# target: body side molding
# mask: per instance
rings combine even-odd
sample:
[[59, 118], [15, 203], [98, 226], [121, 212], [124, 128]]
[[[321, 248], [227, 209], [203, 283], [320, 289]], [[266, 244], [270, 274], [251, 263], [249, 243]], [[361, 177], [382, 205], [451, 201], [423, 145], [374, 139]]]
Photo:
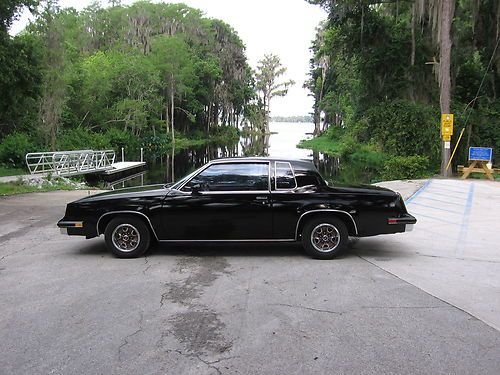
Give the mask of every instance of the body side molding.
[[313, 209], [302, 214], [299, 218], [296, 225], [295, 236], [296, 239], [298, 239], [298, 229], [301, 221], [304, 216], [308, 214], [322, 212], [335, 212], [344, 214], [348, 216], [351, 220], [354, 226], [356, 236], [358, 234], [358, 230], [357, 225], [354, 219], [351, 214], [347, 212], [342, 210], [330, 209]]

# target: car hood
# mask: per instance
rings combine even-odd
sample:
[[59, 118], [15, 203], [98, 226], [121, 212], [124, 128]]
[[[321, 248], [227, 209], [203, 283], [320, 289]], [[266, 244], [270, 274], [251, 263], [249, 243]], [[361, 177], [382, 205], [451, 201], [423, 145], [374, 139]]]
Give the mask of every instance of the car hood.
[[84, 203], [96, 201], [115, 199], [130, 197], [142, 197], [164, 195], [168, 194], [170, 189], [163, 184], [156, 185], [150, 185], [138, 187], [126, 188], [107, 191], [86, 197], [81, 199], [75, 202]]

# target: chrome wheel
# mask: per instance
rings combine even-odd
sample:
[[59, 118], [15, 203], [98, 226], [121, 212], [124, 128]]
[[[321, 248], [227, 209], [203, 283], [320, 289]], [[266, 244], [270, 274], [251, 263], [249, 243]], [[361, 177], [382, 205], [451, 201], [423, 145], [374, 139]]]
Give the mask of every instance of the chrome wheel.
[[334, 225], [327, 223], [321, 223], [314, 228], [311, 233], [311, 244], [317, 251], [322, 252], [331, 252], [339, 245], [340, 241], [340, 234], [338, 230]]
[[121, 251], [126, 252], [131, 252], [135, 250], [139, 246], [140, 240], [140, 234], [137, 228], [130, 224], [120, 224], [113, 230], [112, 235], [112, 242], [115, 247]]

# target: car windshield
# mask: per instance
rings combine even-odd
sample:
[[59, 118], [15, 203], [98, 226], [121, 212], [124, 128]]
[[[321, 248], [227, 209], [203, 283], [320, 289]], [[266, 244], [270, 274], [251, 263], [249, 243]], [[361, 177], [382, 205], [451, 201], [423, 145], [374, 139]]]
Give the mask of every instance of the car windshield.
[[[169, 187], [169, 188], [178, 190], [179, 187], [183, 185], [183, 183], [191, 178], [195, 175], [202, 171], [206, 166], [206, 165], [197, 169], [191, 173], [187, 175], [178, 181], [173, 184], [166, 184], [165, 187]], [[168, 186], [168, 185], [170, 185], [172, 186]]]

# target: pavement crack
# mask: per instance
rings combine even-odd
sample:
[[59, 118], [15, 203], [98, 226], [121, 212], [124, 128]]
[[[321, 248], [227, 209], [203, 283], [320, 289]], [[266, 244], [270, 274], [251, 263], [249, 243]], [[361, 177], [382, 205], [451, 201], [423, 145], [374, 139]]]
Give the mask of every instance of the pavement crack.
[[138, 323], [139, 327], [137, 330], [123, 338], [123, 343], [119, 346], [118, 351], [118, 359], [120, 363], [122, 360], [122, 350], [125, 346], [129, 344], [128, 338], [129, 339], [134, 336], [143, 331], [143, 327], [142, 327], [144, 315], [142, 311], [140, 314], [139, 322]]
[[25, 247], [19, 250], [14, 251], [1, 257], [0, 258], [0, 262], [7, 258], [8, 257], [22, 252], [26, 250], [27, 249], [29, 248], [27, 247]]
[[160, 308], [163, 308], [163, 306], [165, 302], [165, 301], [169, 299], [169, 292], [164, 292], [166, 293], [162, 293], [160, 301]]
[[341, 315], [345, 312], [334, 311], [332, 310], [322, 309], [318, 309], [304, 306], [300, 305], [296, 305], [279, 303], [277, 304], [273, 304], [271, 305], [283, 306], [287, 307], [303, 309], [312, 311], [325, 313], [337, 315]]
[[451, 306], [362, 306], [359, 308], [364, 309], [433, 309], [444, 308], [448, 308]]
[[143, 275], [145, 275], [147, 271], [151, 268], [152, 265], [148, 264], [149, 262], [148, 258], [146, 255], [144, 259], [145, 263], [144, 262], [145, 266], [146, 266], [144, 270], [142, 271]]

